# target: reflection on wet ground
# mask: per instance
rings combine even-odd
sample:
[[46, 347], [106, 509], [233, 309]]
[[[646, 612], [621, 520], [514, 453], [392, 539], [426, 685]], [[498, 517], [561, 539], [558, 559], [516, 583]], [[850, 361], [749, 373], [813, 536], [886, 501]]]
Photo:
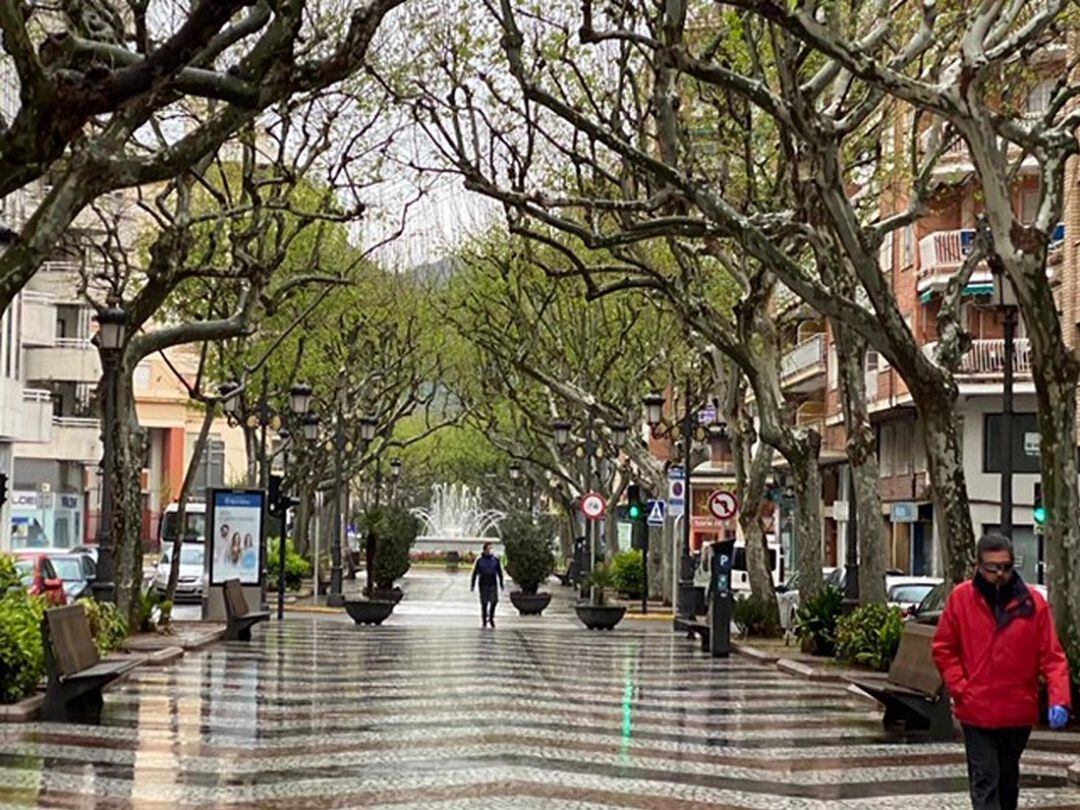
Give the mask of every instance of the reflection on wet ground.
[[[542, 619], [510, 617], [504, 602], [498, 630], [481, 630], [464, 575], [428, 574], [410, 578], [405, 602], [383, 628], [360, 628], [337, 616], [291, 615], [283, 625], [261, 625], [253, 642], [221, 644], [160, 669], [141, 669], [108, 693], [101, 726], [30, 723], [0, 726], [0, 802], [6, 806], [75, 807], [155, 807], [642, 808], [967, 808], [962, 746], [899, 740], [882, 732], [878, 714], [838, 686], [806, 683], [739, 659], [710, 660], [663, 622], [625, 621], [614, 633], [596, 634], [576, 627], [562, 598]], [[1065, 767], [1076, 755], [1033, 751], [1025, 757], [1024, 807], [1080, 807], [1080, 790], [1065, 786]]]

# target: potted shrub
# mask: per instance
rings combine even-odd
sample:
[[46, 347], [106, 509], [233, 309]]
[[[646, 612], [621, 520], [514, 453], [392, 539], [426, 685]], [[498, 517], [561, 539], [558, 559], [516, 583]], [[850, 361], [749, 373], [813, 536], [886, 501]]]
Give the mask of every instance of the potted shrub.
[[622, 605], [612, 605], [607, 602], [607, 592], [615, 587], [615, 578], [612, 568], [606, 564], [598, 564], [584, 581], [591, 591], [591, 600], [580, 602], [574, 607], [579, 619], [589, 629], [613, 629], [623, 618], [626, 608]]
[[505, 563], [506, 571], [520, 588], [510, 592], [510, 599], [521, 615], [540, 615], [550, 602], [551, 594], [547, 592], [539, 592], [539, 587], [547, 581], [555, 567], [554, 547], [552, 527], [546, 519], [535, 523], [529, 513], [516, 513], [501, 521], [500, 530], [506, 558]]
[[389, 506], [370, 509], [364, 516], [368, 532], [368, 542], [374, 545], [373, 565], [368, 580], [374, 584], [368, 595], [372, 599], [390, 600], [396, 603], [402, 598], [403, 591], [393, 583], [408, 571], [411, 565], [410, 550], [420, 531], [420, 521], [409, 511], [401, 507]]
[[633, 549], [615, 555], [612, 561], [612, 571], [614, 579], [614, 587], [623, 597], [633, 600], [640, 600], [644, 587], [643, 554], [641, 550]]

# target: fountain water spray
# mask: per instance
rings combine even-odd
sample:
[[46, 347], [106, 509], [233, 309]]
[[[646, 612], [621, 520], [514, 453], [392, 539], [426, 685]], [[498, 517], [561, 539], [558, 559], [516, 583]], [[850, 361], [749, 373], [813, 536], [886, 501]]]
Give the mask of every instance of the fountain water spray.
[[506, 515], [502, 511], [482, 508], [482, 491], [460, 484], [444, 484], [433, 484], [430, 508], [417, 508], [410, 511], [424, 522], [424, 532], [417, 538], [415, 546], [418, 550], [438, 551], [479, 552], [484, 543], [490, 542], [497, 547], [501, 545], [498, 536], [488, 536], [490, 532], [498, 530], [498, 524]]

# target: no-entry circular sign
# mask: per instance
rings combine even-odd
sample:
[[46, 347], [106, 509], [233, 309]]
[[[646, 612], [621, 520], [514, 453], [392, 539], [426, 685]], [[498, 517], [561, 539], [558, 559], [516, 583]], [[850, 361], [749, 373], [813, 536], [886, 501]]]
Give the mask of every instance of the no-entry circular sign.
[[582, 496], [579, 503], [580, 510], [585, 517], [590, 520], [599, 520], [605, 514], [606, 506], [604, 499], [599, 493], [593, 492], [589, 492]]
[[726, 491], [715, 491], [710, 495], [709, 502], [709, 507], [710, 511], [714, 517], [720, 520], [727, 520], [734, 517], [738, 509], [738, 502], [736, 497], [733, 493]]

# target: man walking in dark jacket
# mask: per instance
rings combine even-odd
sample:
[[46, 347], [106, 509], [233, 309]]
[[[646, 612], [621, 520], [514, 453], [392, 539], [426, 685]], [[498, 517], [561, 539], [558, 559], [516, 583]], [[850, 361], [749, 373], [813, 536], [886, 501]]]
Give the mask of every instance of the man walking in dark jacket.
[[474, 590], [479, 578], [480, 590], [480, 598], [482, 617], [482, 626], [489, 626], [494, 628], [494, 613], [498, 598], [498, 590], [504, 587], [503, 574], [499, 560], [492, 552], [492, 543], [485, 543], [482, 548], [482, 554], [477, 559], [473, 570], [470, 590]]
[[1045, 679], [1049, 694], [1048, 722], [1052, 729], [1060, 729], [1067, 723], [1070, 709], [1070, 677], [1066, 658], [1058, 640], [1049, 608], [1040, 593], [1028, 588], [1014, 570], [1012, 541], [1002, 535], [986, 534], [978, 542], [978, 566], [972, 579], [958, 585], [948, 597], [932, 646], [933, 656], [954, 705], [954, 714], [963, 726], [973, 810], [1015, 810], [1018, 805], [1020, 759], [1033, 727], [1039, 720], [1039, 678]]

